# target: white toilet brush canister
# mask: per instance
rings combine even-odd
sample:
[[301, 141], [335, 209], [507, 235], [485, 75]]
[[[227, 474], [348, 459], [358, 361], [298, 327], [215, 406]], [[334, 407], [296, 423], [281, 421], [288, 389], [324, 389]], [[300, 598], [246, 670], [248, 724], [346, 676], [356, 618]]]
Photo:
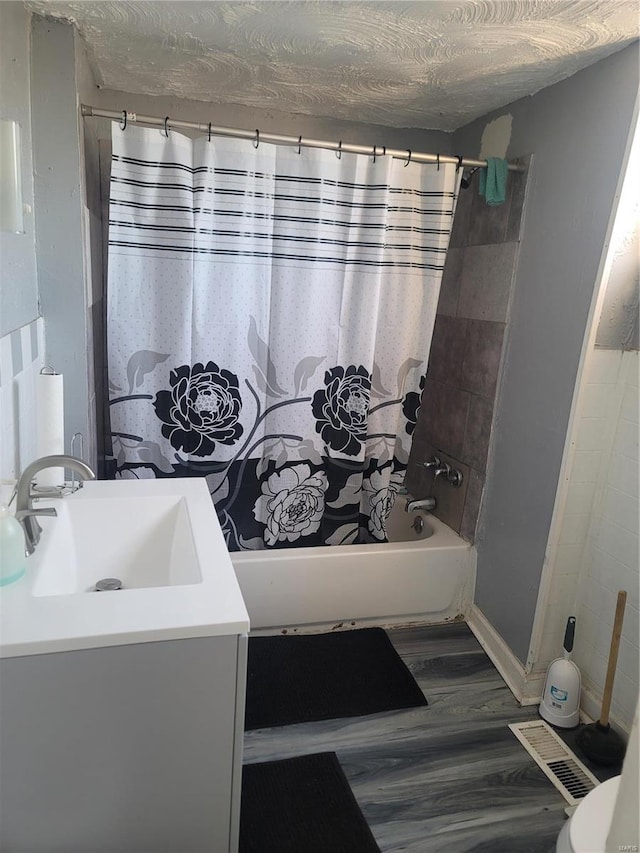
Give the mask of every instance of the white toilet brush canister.
[[579, 723], [579, 711], [581, 688], [581, 675], [579, 669], [570, 659], [574, 641], [576, 619], [572, 616], [568, 619], [565, 632], [563, 647], [563, 657], [555, 659], [550, 665], [546, 677], [542, 701], [539, 707], [540, 716], [551, 725], [562, 728], [575, 728]]

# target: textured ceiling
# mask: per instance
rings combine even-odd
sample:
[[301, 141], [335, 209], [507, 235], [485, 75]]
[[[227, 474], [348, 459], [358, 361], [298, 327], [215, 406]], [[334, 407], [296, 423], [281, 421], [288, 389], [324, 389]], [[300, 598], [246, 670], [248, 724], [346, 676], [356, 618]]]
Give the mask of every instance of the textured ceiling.
[[85, 39], [98, 83], [105, 88], [155, 95], [168, 95], [394, 126], [453, 130], [477, 117], [556, 82], [618, 50], [639, 36], [638, 0], [440, 0], [429, 2], [316, 2], [310, 0], [246, 2], [48, 2], [27, 2], [32, 11], [73, 21]]

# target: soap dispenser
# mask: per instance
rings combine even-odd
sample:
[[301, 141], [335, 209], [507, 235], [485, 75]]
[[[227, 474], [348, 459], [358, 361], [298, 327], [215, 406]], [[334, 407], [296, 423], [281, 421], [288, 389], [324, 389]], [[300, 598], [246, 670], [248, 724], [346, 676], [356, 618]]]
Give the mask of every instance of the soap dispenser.
[[5, 505], [1, 505], [0, 510], [0, 588], [20, 579], [26, 572], [26, 556], [24, 532], [20, 524]]

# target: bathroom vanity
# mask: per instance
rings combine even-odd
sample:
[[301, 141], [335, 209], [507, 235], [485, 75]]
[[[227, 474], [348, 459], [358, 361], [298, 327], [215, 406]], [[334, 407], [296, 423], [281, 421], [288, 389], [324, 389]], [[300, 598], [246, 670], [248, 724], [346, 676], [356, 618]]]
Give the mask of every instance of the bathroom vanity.
[[[54, 503], [59, 517], [42, 519], [43, 537], [28, 562], [27, 578], [0, 591], [0, 690], [0, 850], [21, 853], [226, 853], [238, 848], [248, 617], [204, 480], [135, 481], [87, 483], [81, 491]], [[103, 577], [120, 577], [123, 589], [97, 592], [94, 584]]]

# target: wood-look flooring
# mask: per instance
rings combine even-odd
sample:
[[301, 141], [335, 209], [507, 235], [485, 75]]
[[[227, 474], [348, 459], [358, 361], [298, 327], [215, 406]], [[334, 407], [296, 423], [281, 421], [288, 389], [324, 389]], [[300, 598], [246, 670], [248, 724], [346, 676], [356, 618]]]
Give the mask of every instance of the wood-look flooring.
[[428, 699], [428, 707], [381, 713], [363, 717], [299, 724], [247, 732], [244, 741], [244, 763], [257, 762], [322, 751], [335, 751], [364, 814], [383, 853], [550, 853], [563, 823], [566, 803], [507, 727], [507, 723], [537, 719], [537, 707], [521, 708], [464, 622], [445, 625], [391, 630], [387, 633]]

